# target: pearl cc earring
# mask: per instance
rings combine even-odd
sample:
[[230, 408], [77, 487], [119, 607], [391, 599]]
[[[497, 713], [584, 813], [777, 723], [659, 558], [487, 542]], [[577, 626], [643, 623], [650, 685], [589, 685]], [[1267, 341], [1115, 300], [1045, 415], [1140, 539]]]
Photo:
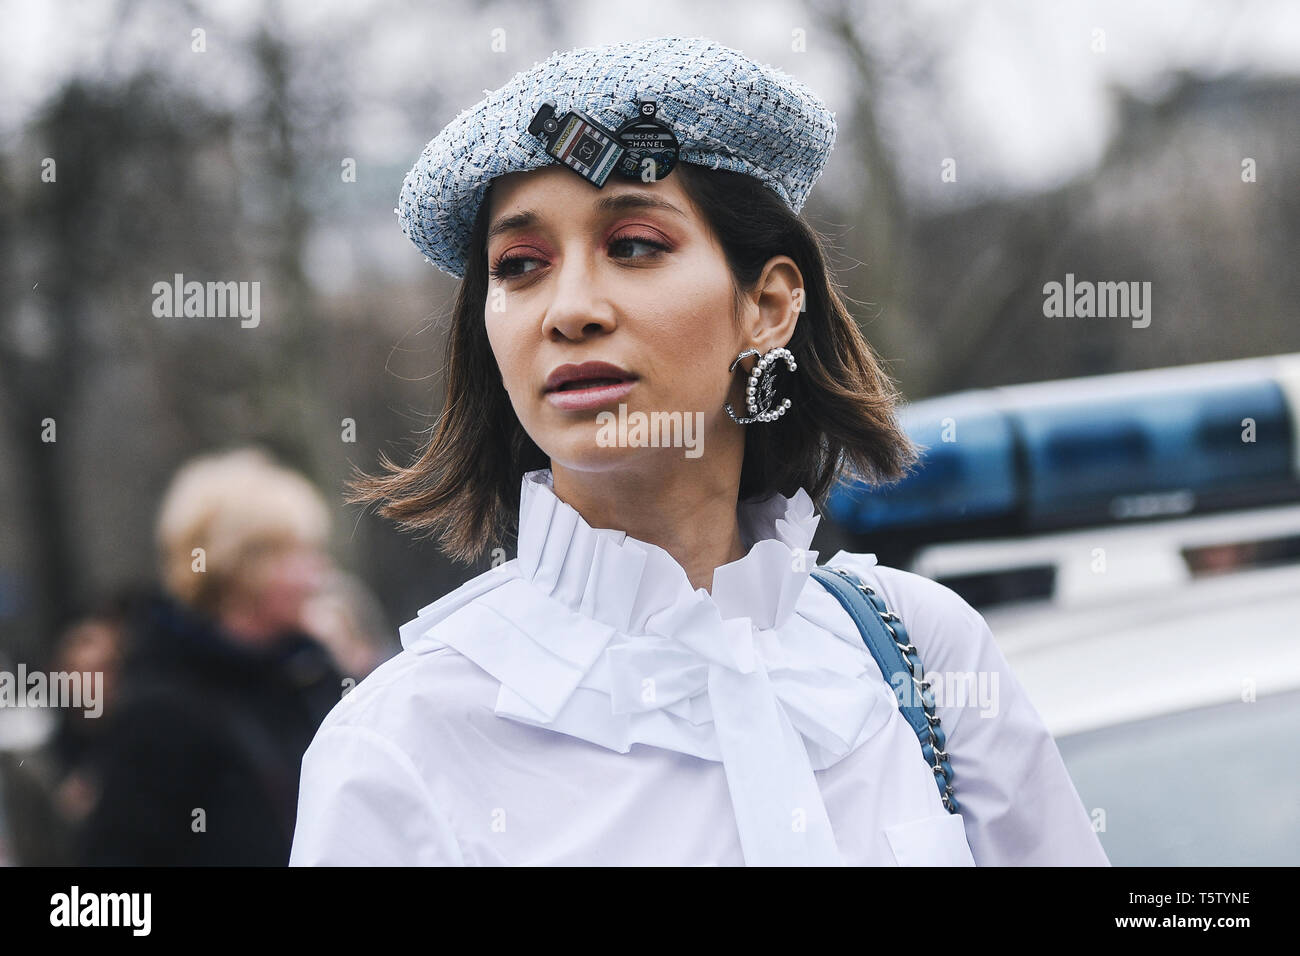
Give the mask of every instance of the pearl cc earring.
[[[792, 405], [791, 399], [787, 397], [776, 408], [772, 408], [775, 384], [769, 368], [779, 359], [784, 359], [790, 371], [796, 371], [797, 365], [791, 352], [783, 347], [775, 347], [761, 357], [749, 374], [746, 392], [749, 418], [738, 418], [729, 402], [724, 404], [724, 408], [733, 420], [742, 425], [758, 421], [774, 421], [786, 412]], [[739, 354], [728, 369], [733, 372], [740, 361], [750, 355], [761, 355], [757, 349], [751, 348]]]

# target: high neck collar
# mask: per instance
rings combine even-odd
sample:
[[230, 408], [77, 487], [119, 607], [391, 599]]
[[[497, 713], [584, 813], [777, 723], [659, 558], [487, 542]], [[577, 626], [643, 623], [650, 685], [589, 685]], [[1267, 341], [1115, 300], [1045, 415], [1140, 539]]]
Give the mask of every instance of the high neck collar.
[[[752, 865], [842, 864], [814, 773], [833, 765], [887, 724], [894, 702], [852, 624], [838, 630], [820, 625], [837, 601], [819, 588], [805, 588], [818, 554], [808, 548], [819, 520], [807, 491], [738, 503], [737, 515], [748, 554], [715, 570], [713, 592], [692, 588], [684, 568], [666, 550], [617, 530], [592, 528], [573, 507], [556, 497], [549, 468], [528, 472], [522, 480], [518, 558], [487, 571], [425, 608], [400, 630], [404, 647], [417, 655], [449, 646], [501, 683], [494, 706], [497, 715], [579, 738], [625, 754], [638, 742], [723, 763], [746, 862]], [[806, 811], [806, 829], [791, 830], [791, 807]]]
[[777, 628], [788, 619], [817, 557], [809, 548], [819, 521], [811, 497], [802, 487], [790, 498], [775, 492], [759, 500], [738, 502], [737, 517], [746, 556], [715, 568], [712, 591], [692, 588], [686, 571], [668, 551], [618, 530], [592, 528], [576, 509], [556, 496], [552, 471], [548, 468], [525, 473], [522, 483], [518, 548], [518, 573], [565, 606], [625, 632], [644, 633], [648, 617], [663, 608], [711, 601], [723, 619], [746, 617], [758, 628]]

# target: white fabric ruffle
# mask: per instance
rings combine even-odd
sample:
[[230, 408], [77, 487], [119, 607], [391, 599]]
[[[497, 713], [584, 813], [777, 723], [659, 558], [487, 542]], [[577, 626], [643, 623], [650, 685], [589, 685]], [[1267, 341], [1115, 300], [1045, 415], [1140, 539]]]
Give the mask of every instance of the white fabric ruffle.
[[813, 582], [822, 598], [794, 611], [818, 556], [809, 547], [819, 520], [807, 491], [739, 504], [738, 517], [747, 555], [715, 570], [712, 592], [692, 588], [684, 570], [666, 550], [614, 530], [593, 528], [554, 492], [551, 471], [543, 468], [523, 476], [518, 556], [431, 604], [400, 629], [403, 646], [414, 654], [451, 646], [501, 683], [494, 710], [502, 717], [547, 728], [626, 754], [634, 743], [659, 747], [723, 763], [747, 865], [827, 865], [842, 864], [814, 772], [833, 766], [886, 726], [897, 706], [891, 691], [834, 598]]

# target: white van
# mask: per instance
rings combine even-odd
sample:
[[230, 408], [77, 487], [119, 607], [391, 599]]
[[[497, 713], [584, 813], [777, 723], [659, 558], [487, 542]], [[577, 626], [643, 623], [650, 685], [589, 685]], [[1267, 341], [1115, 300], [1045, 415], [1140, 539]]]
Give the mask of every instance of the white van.
[[1103, 845], [1114, 865], [1293, 865], [1300, 842], [1300, 762], [1289, 751], [1293, 731], [1300, 729], [1300, 356], [1292, 355], [962, 393], [913, 404], [902, 415], [909, 434], [928, 447], [916, 476], [888, 489], [842, 486], [827, 505], [844, 543], [953, 587], [981, 612], [1010, 664], [1054, 735], [1085, 806], [1094, 813]]

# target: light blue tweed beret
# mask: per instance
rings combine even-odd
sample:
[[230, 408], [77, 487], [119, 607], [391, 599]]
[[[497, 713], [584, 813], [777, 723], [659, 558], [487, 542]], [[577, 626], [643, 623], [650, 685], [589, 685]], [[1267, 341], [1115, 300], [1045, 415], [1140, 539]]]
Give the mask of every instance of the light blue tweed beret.
[[787, 74], [705, 38], [662, 37], [559, 52], [525, 71], [453, 119], [426, 146], [403, 182], [396, 211], [403, 231], [436, 267], [457, 278], [463, 278], [473, 224], [489, 182], [500, 175], [537, 169], [555, 163], [542, 140], [528, 132], [528, 125], [544, 101], [555, 104], [557, 116], [577, 108], [612, 130], [637, 114], [637, 101], [655, 101], [658, 106], [657, 118], [671, 127], [680, 145], [680, 161], [752, 175], [774, 190], [793, 212], [799, 213], [828, 160], [837, 133], [834, 113], [807, 87]]

